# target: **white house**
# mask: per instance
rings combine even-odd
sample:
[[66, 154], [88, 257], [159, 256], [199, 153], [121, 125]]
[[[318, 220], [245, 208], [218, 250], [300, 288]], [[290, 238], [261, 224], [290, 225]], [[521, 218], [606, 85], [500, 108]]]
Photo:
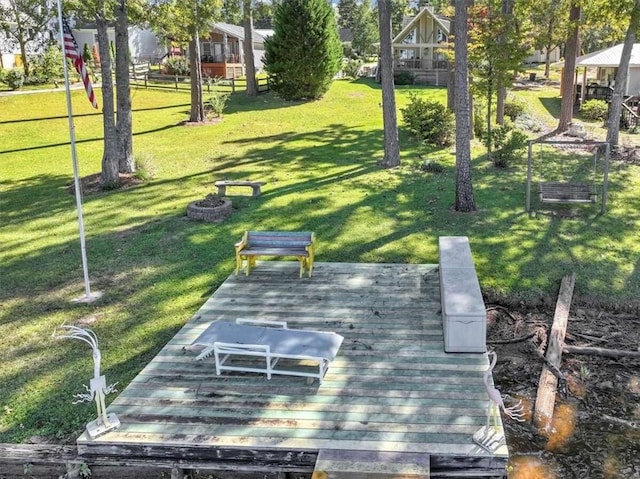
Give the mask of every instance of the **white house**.
[[[613, 86], [614, 81], [622, 55], [623, 44], [619, 44], [612, 47], [604, 49], [581, 56], [576, 59], [576, 68], [583, 68], [582, 85], [586, 84], [586, 73], [588, 68], [596, 68], [596, 73], [595, 82], [589, 83], [596, 83], [602, 87], [608, 87]], [[640, 94], [640, 44], [636, 43], [633, 46], [629, 64], [626, 87], [623, 93], [626, 96], [632, 96]]]
[[[128, 28], [129, 44], [129, 48], [132, 62], [138, 63], [145, 62], [155, 63], [167, 53], [167, 49], [165, 46], [151, 30], [145, 29], [136, 26], [132, 26]], [[98, 45], [97, 32], [94, 24], [89, 24], [77, 23], [73, 29], [73, 33], [80, 49], [82, 52], [86, 43], [91, 51], [94, 44]], [[115, 42], [115, 37], [114, 28], [109, 26], [108, 31], [109, 42]]]

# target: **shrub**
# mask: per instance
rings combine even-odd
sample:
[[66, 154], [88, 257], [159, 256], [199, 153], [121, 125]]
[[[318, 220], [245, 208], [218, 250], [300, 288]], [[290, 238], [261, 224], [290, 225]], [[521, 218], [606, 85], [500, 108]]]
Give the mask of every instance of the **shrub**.
[[226, 106], [229, 99], [229, 94], [217, 92], [214, 92], [211, 96], [207, 101], [207, 108], [215, 117], [222, 118], [223, 111]]
[[183, 76], [188, 76], [190, 73], [190, 67], [189, 62], [187, 58], [183, 56], [173, 56], [166, 59], [166, 70], [168, 74]]
[[4, 76], [4, 81], [12, 90], [16, 90], [23, 86], [25, 80], [25, 76], [23, 71], [19, 69], [12, 69], [7, 72]]
[[96, 66], [100, 65], [100, 57], [99, 48], [98, 44], [93, 44], [92, 47], [92, 55], [93, 61]]
[[339, 39], [335, 16], [331, 5], [325, 0], [282, 0], [275, 5], [273, 18], [274, 34], [265, 40], [264, 66], [271, 79], [271, 87], [276, 94], [286, 100], [313, 100], [321, 98], [328, 90], [334, 77], [341, 67], [343, 50]]
[[360, 76], [361, 69], [363, 62], [360, 60], [355, 60], [353, 59], [346, 62], [343, 67], [343, 73], [345, 77], [350, 78], [354, 80]]
[[584, 118], [590, 120], [594, 121], [601, 120], [605, 120], [608, 115], [608, 105], [606, 101], [597, 99], [591, 99], [584, 102], [582, 108], [582, 114]]
[[[492, 142], [495, 148], [490, 155], [495, 167], [502, 168], [508, 168], [512, 163], [520, 158], [520, 152], [526, 148], [528, 139], [526, 134], [519, 130], [515, 129], [507, 125], [502, 126], [498, 126], [492, 130]], [[484, 145], [488, 147], [488, 135], [483, 138]]]
[[443, 172], [444, 168], [441, 163], [430, 159], [428, 159], [421, 163], [419, 168], [423, 171], [428, 172], [435, 174], [439, 174]]
[[38, 84], [54, 82], [63, 76], [62, 65], [62, 54], [60, 49], [55, 45], [50, 45], [43, 53], [37, 56], [32, 59], [32, 68], [30, 77], [24, 82], [30, 84]]
[[402, 71], [394, 74], [394, 84], [399, 85], [413, 85], [415, 81], [415, 77], [412, 71]]
[[454, 114], [445, 107], [441, 102], [426, 100], [417, 96], [415, 93], [410, 93], [410, 103], [405, 108], [400, 109], [403, 117], [403, 122], [412, 135], [422, 141], [439, 146], [446, 146], [452, 143], [455, 125], [454, 120]]
[[83, 52], [82, 56], [85, 63], [90, 62], [92, 58], [91, 50], [90, 49], [88, 44], [86, 43], [84, 43]]
[[506, 101], [504, 107], [504, 115], [508, 117], [513, 121], [514, 121], [523, 114], [525, 109], [525, 105], [521, 101], [515, 100]]
[[147, 153], [142, 153], [140, 154], [136, 154], [134, 158], [135, 170], [133, 174], [134, 177], [144, 182], [148, 182], [155, 177], [155, 168], [153, 163], [154, 159], [152, 155]]

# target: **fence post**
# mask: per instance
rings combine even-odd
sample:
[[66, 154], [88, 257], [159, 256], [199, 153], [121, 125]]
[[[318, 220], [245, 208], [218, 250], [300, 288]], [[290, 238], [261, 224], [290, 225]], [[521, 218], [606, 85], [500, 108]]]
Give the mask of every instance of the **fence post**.
[[178, 89], [178, 75], [175, 75], [175, 88], [177, 92]]
[[232, 89], [232, 93], [235, 93], [235, 78], [233, 78], [231, 79]]

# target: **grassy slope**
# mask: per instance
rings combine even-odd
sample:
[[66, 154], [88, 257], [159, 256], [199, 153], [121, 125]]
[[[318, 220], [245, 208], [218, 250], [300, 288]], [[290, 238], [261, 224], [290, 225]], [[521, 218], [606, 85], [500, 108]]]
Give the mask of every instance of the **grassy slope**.
[[[74, 198], [64, 190], [72, 177], [64, 94], [25, 95], [0, 99], [2, 142], [0, 149], [0, 385], [0, 442], [21, 441], [35, 434], [73, 438], [95, 413], [94, 405], [71, 405], [71, 394], [91, 377], [90, 353], [84, 344], [50, 338], [55, 326], [84, 319], [98, 332], [103, 350], [106, 379], [126, 385], [233, 270], [233, 244], [245, 229], [315, 230], [319, 241], [317, 261], [436, 263], [438, 235], [469, 235], [482, 287], [531, 299], [541, 293], [554, 294], [560, 277], [573, 270], [578, 273], [578, 295], [629, 302], [640, 294], [639, 246], [635, 240], [640, 223], [639, 168], [616, 164], [612, 169], [609, 212], [601, 218], [588, 208], [579, 219], [563, 220], [546, 216], [530, 217], [523, 212], [525, 161], [508, 171], [497, 171], [480, 158], [474, 160], [474, 183], [478, 213], [457, 214], [450, 211], [454, 196], [454, 160], [451, 150], [423, 151], [401, 133], [404, 166], [387, 172], [375, 166], [382, 153], [380, 91], [375, 83], [338, 81], [323, 100], [307, 104], [282, 102], [267, 94], [253, 100], [234, 95], [222, 123], [200, 127], [180, 126], [188, 107], [188, 93], [138, 90], [133, 91], [135, 151], [152, 155], [157, 176], [149, 185], [128, 191], [109, 192], [85, 198], [84, 207], [91, 286], [106, 293], [104, 299], [93, 305], [74, 305], [68, 299], [83, 293], [79, 243]], [[218, 226], [185, 220], [185, 205], [213, 190], [212, 183], [221, 178], [263, 179], [268, 182], [260, 199], [234, 198], [235, 215]], [[99, 171], [101, 158], [101, 116], [91, 109], [82, 91], [73, 92], [81, 176]], [[446, 171], [437, 176], [419, 171], [417, 165], [424, 158], [440, 159]], [[444, 90], [423, 88], [422, 93], [444, 100]], [[409, 87], [398, 91], [399, 105], [406, 101]]]

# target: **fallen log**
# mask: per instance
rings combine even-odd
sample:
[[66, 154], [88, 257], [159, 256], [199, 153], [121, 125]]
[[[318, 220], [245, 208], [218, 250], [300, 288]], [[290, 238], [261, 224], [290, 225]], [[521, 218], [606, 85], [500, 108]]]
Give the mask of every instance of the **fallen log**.
[[[568, 321], [569, 313], [575, 282], [575, 272], [569, 276], [565, 276], [562, 280], [554, 314], [554, 318], [546, 352], [546, 361], [559, 371]], [[552, 373], [548, 367], [544, 366], [540, 377], [533, 418], [534, 425], [540, 429], [547, 430], [552, 420], [558, 383], [558, 378]]]
[[640, 430], [640, 423], [619, 418], [607, 415], [608, 414], [602, 414], [601, 417], [607, 421], [622, 425], [626, 427], [638, 430]]
[[625, 357], [636, 358], [640, 359], [640, 351], [636, 351], [622, 350], [598, 347], [590, 346], [574, 346], [565, 344], [563, 347], [563, 351], [567, 353], [576, 354], [591, 355], [614, 358], [614, 359]]

